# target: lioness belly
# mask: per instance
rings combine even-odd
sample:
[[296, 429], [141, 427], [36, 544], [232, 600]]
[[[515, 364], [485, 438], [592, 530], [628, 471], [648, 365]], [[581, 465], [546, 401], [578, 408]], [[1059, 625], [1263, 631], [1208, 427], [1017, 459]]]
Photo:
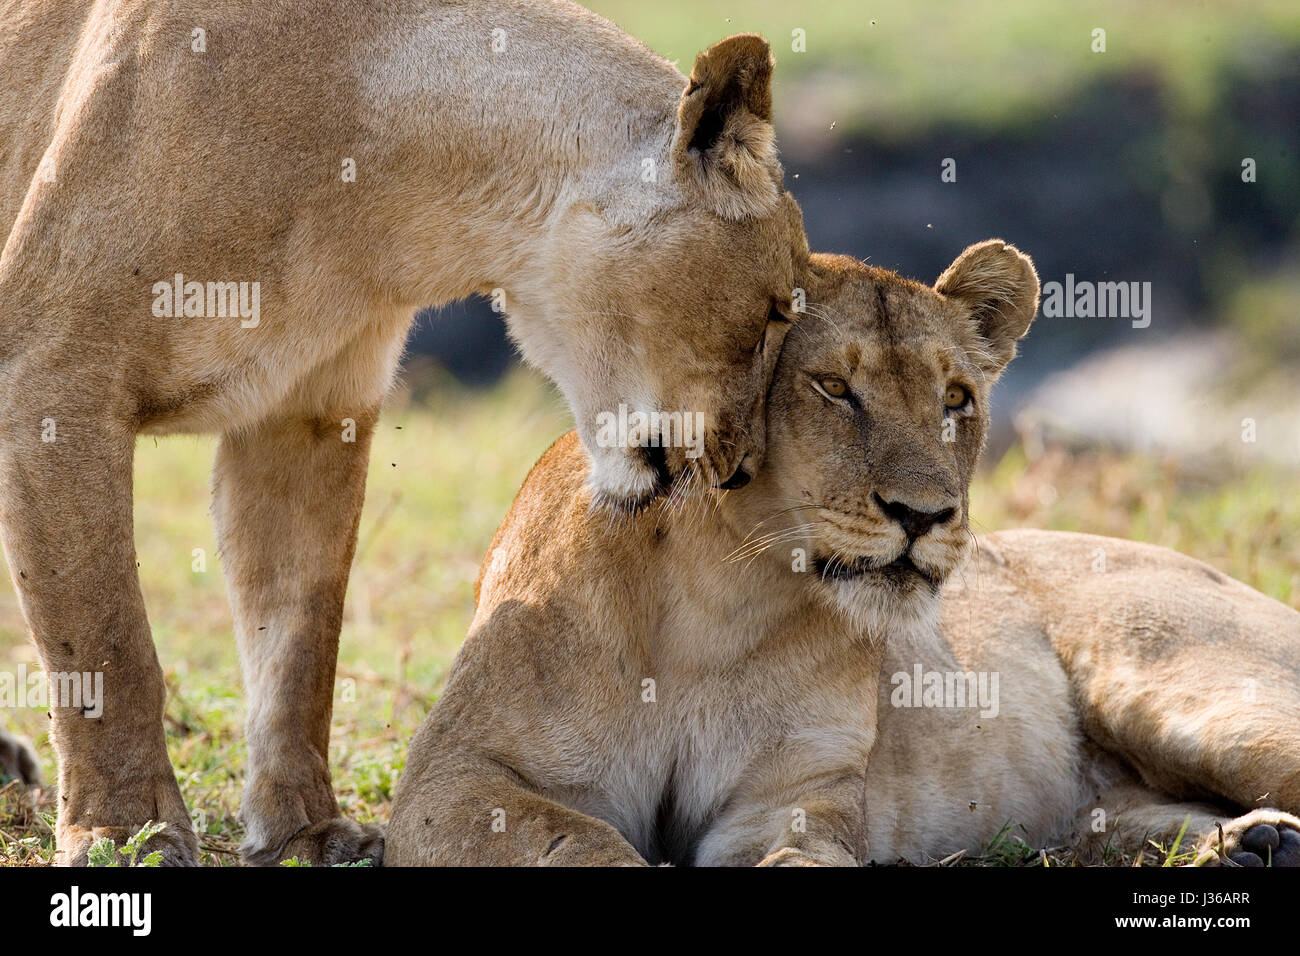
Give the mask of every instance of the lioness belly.
[[1074, 716], [1067, 678], [1041, 630], [1029, 619], [1031, 612], [1000, 608], [1001, 615], [984, 617], [969, 594], [957, 593], [950, 598], [944, 621], [949, 643], [906, 638], [890, 644], [880, 678], [878, 739], [867, 766], [868, 851], [872, 860], [882, 862], [938, 860], [958, 850], [979, 851], [1000, 835], [1044, 846], [1066, 832], [1083, 799], [1083, 741]]
[[[229, 7], [204, 23], [222, 43], [198, 53], [165, 12], [154, 16], [138, 4], [74, 11], [74, 4], [16, 4], [0, 2], [0, 69], [21, 94], [0, 105], [0, 365], [9, 377], [45, 383], [37, 399], [54, 406], [65, 388], [48, 370], [61, 370], [102, 407], [129, 418], [144, 433], [223, 431], [252, 423], [272, 410], [337, 419], [362, 414], [382, 396], [414, 310], [379, 293], [355, 262], [370, 215], [329, 171], [359, 136], [354, 95], [336, 73], [283, 64], [284, 50], [257, 41], [257, 25], [240, 25]], [[282, 85], [318, 73], [320, 80], [291, 95]], [[219, 84], [209, 73], [218, 61], [226, 66]], [[284, 65], [280, 80], [267, 69]]]

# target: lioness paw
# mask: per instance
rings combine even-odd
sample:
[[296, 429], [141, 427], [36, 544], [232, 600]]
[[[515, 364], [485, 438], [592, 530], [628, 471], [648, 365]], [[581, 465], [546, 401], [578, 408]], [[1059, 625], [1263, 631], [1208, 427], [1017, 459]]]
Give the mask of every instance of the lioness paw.
[[1259, 809], [1223, 824], [1221, 838], [1218, 829], [1201, 837], [1192, 866], [1300, 867], [1300, 817], [1277, 810]]
[[[100, 840], [111, 839], [118, 852], [119, 864], [126, 865], [122, 850], [141, 828], [128, 826], [61, 827], [58, 832], [55, 865], [78, 867], [88, 866], [90, 850]], [[162, 853], [160, 865], [166, 867], [199, 866], [197, 838], [192, 828], [170, 825], [150, 837], [136, 854], [136, 860], [143, 860], [155, 852]]]
[[360, 824], [344, 817], [337, 817], [305, 827], [293, 836], [281, 850], [243, 851], [245, 862], [262, 865], [273, 864], [292, 859], [320, 866], [367, 862], [373, 866], [382, 865], [385, 841], [385, 830], [381, 824]]

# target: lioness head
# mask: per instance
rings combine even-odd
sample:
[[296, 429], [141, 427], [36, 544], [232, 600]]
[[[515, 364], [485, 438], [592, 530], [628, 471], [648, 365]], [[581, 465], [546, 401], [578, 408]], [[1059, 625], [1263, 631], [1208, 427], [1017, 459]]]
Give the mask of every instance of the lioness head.
[[939, 585], [961, 563], [972, 540], [968, 525], [968, 488], [987, 430], [989, 393], [1037, 312], [1039, 282], [1031, 261], [1014, 247], [993, 239], [967, 248], [931, 288], [843, 256], [812, 256], [808, 313], [787, 338], [770, 391], [767, 462], [750, 489], [726, 499], [751, 541], [786, 563], [800, 548], [817, 587], [840, 607], [872, 624], [928, 619], [936, 611]]
[[[562, 301], [552, 302], [553, 321], [516, 335], [527, 357], [552, 375], [573, 410], [579, 436], [593, 463], [589, 479], [596, 503], [638, 508], [679, 482], [699, 487], [737, 487], [756, 472], [764, 450], [764, 397], [809, 255], [798, 206], [783, 189], [771, 122], [772, 57], [767, 43], [756, 36], [736, 36], [717, 44], [698, 57], [685, 91], [642, 143], [632, 145], [634, 163], [603, 171], [584, 185], [584, 199], [569, 206], [553, 236], [546, 288], [562, 291]], [[628, 104], [631, 112], [655, 106]]]

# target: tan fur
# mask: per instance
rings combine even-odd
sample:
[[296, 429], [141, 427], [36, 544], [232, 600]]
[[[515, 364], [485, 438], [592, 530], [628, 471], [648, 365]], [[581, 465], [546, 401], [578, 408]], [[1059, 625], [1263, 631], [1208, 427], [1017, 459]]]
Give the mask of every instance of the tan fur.
[[[133, 443], [140, 433], [219, 432], [213, 503], [250, 697], [245, 858], [268, 863], [294, 853], [319, 862], [379, 855], [380, 833], [339, 819], [326, 758], [337, 637], [372, 430], [416, 307], [500, 289], [519, 348], [564, 391], [594, 464], [588, 481], [600, 502], [637, 508], [656, 494], [666, 473], [713, 485], [757, 466], [763, 454], [763, 395], [780, 338], [760, 348], [773, 306], [787, 311], [807, 254], [797, 207], [781, 187], [770, 127], [771, 52], [757, 37], [733, 37], [702, 55], [691, 80], [602, 19], [568, 2], [196, 2], [0, 0], [0, 344], [0, 528], [14, 582], [46, 669], [105, 672], [104, 718], [55, 707], [52, 727], [60, 759], [59, 860], [80, 863], [96, 837], [124, 838], [150, 818], [169, 824], [155, 842], [169, 863], [194, 862], [197, 843], [166, 756], [161, 720], [164, 689], [136, 576], [131, 504]], [[704, 414], [704, 455], [653, 462], [640, 449], [599, 447], [596, 416], [620, 405]], [[253, 326], [231, 317], [157, 317], [155, 285], [179, 273], [189, 282], [258, 282], [261, 313]]]
[[[1150, 546], [1072, 534], [1007, 532], [982, 538], [967, 564], [967, 490], [986, 427], [989, 390], [1035, 313], [1038, 285], [1030, 260], [997, 240], [968, 248], [932, 289], [841, 257], [813, 256], [809, 314], [785, 342], [770, 397], [767, 464], [749, 486], [711, 501], [677, 498], [618, 524], [589, 512], [581, 450], [572, 433], [556, 443], [529, 475], [484, 564], [476, 618], [443, 694], [414, 740], [393, 806], [386, 864], [835, 864], [933, 860], [962, 849], [977, 851], [1010, 823], [1013, 835], [1035, 845], [1070, 844], [1102, 860], [1107, 843], [1135, 853], [1148, 837], [1171, 841], [1190, 813], [1187, 841], [1208, 848], [1222, 819], [1229, 854], [1254, 821], [1294, 826], [1300, 795], [1300, 615], [1186, 557]], [[895, 674], [927, 670], [1000, 674], [998, 710], [894, 706]], [[880, 571], [909, 545], [879, 501], [954, 512], [910, 545], [917, 572]], [[943, 441], [944, 390], [954, 380], [969, 386], [974, 406], [958, 415], [954, 442]], [[812, 386], [830, 372], [851, 383], [855, 405], [830, 399]], [[1258, 803], [1283, 808], [1232, 819]], [[1257, 701], [1242, 695], [1247, 677], [1258, 683]], [[1105, 573], [1093, 572], [1098, 548], [1106, 553]]]
[[[1300, 614], [1186, 556], [1154, 546], [1082, 534], [1009, 530], [979, 538], [977, 553], [945, 589], [942, 635], [903, 635], [888, 646], [880, 683], [880, 739], [868, 768], [869, 834], [875, 859], [935, 860], [960, 849], [977, 851], [1008, 823], [1013, 836], [1035, 846], [1072, 846], [1086, 859], [1104, 861], [1108, 847], [1134, 855], [1151, 839], [1170, 847], [1190, 813], [1182, 848], [1217, 845], [1217, 822], [1225, 826], [1225, 850], [1230, 853], [1255, 816], [1237, 817], [1254, 807], [1271, 820], [1300, 828], [1300, 688]], [[912, 671], [919, 663], [925, 671], [999, 673], [999, 713], [989, 720], [974, 709], [891, 708], [892, 675]]]

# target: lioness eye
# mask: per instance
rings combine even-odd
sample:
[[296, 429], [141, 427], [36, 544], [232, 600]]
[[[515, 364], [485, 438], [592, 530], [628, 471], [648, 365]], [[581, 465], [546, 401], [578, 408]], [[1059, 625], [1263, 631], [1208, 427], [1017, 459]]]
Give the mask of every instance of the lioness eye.
[[847, 394], [848, 388], [847, 383], [841, 378], [833, 376], [827, 376], [818, 380], [818, 384], [825, 393], [834, 398], [842, 398]]
[[964, 407], [970, 400], [970, 395], [967, 389], [963, 386], [954, 383], [949, 385], [947, 389], [945, 398], [946, 408], [950, 410], [958, 410]]

